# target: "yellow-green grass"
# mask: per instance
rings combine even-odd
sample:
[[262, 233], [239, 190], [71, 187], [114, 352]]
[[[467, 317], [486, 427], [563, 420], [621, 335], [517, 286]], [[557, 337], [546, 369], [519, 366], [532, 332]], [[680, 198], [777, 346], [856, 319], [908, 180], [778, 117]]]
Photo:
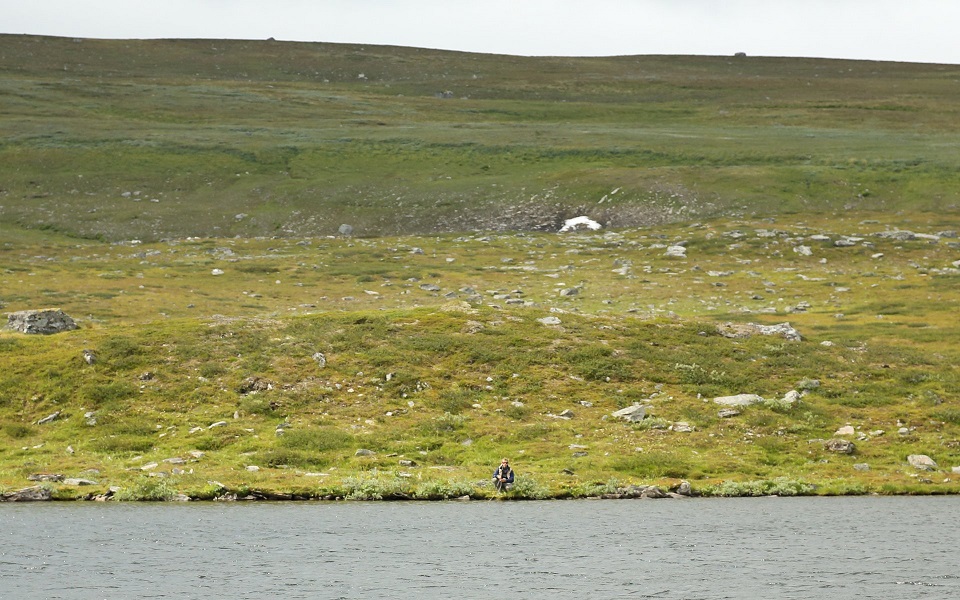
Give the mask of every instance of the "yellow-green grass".
[[[53, 472], [97, 481], [91, 488], [51, 484], [59, 498], [85, 497], [118, 486], [120, 498], [160, 498], [181, 492], [201, 499], [228, 493], [306, 497], [425, 498], [492, 495], [483, 482], [501, 455], [511, 456], [524, 484], [514, 494], [521, 497], [599, 496], [632, 484], [674, 485], [684, 479], [706, 494], [811, 493], [955, 493], [958, 489], [951, 467], [960, 465], [958, 275], [950, 264], [960, 258], [955, 239], [892, 241], [872, 234], [895, 228], [930, 234], [959, 228], [951, 215], [844, 213], [828, 216], [732, 219], [570, 235], [524, 233], [390, 238], [182, 239], [159, 243], [109, 244], [8, 227], [0, 255], [0, 287], [5, 311], [58, 306], [77, 319], [81, 329], [52, 336], [0, 333], [0, 487], [7, 491], [26, 486], [31, 473]], [[721, 418], [712, 397], [753, 392], [773, 401], [812, 378], [821, 382], [791, 408], [772, 402], [748, 407], [737, 417]], [[717, 325], [729, 321], [771, 324], [789, 321], [805, 337], [800, 343], [762, 335], [732, 340], [717, 334]], [[864, 436], [853, 455], [831, 454], [821, 444], [847, 423]], [[651, 405], [646, 421], [632, 426], [609, 415], [634, 402]], [[909, 454], [928, 454], [941, 468], [922, 473], [905, 463]], [[273, 389], [244, 394], [244, 382], [254, 376], [270, 382]], [[665, 257], [666, 245], [686, 242], [687, 258]], [[852, 248], [833, 245], [843, 235], [862, 238]], [[670, 430], [676, 422], [690, 423], [692, 433]], [[97, 353], [95, 365], [84, 363], [83, 349]], [[539, 322], [548, 315], [560, 318], [559, 326]], [[58, 410], [58, 420], [36, 424]], [[812, 257], [793, 251], [809, 245]], [[573, 419], [556, 418], [569, 408]], [[363, 447], [375, 455], [354, 456]]]

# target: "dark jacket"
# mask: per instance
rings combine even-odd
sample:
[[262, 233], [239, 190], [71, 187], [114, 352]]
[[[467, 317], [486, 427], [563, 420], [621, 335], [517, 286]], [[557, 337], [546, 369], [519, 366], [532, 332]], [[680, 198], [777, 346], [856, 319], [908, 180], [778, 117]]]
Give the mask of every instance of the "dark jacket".
[[509, 466], [504, 467], [503, 465], [498, 466], [493, 475], [493, 478], [496, 480], [501, 477], [505, 477], [506, 483], [514, 483], [514, 474], [512, 470]]

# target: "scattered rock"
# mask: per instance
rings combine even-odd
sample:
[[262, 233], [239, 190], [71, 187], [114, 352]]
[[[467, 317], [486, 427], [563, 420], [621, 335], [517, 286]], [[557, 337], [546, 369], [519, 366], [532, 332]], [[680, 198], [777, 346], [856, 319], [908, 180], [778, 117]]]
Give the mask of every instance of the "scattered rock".
[[872, 234], [876, 237], [898, 241], [911, 241], [917, 238], [916, 234], [910, 231], [904, 230], [897, 230], [893, 231], [885, 231]]
[[820, 386], [820, 381], [815, 379], [803, 379], [797, 384], [797, 388], [802, 391], [807, 391], [819, 388]]
[[686, 248], [682, 246], [668, 246], [664, 255], [664, 256], [674, 258], [686, 258]]
[[95, 352], [88, 349], [83, 349], [82, 354], [83, 358], [86, 364], [91, 365], [95, 364], [97, 361], [97, 356]]
[[739, 394], [739, 395], [719, 397], [713, 399], [714, 403], [725, 406], [748, 406], [754, 404], [763, 402], [763, 398], [761, 396], [754, 394]]
[[729, 408], [727, 409], [723, 409], [718, 412], [718, 418], [729, 418], [737, 416], [741, 414], [741, 411], [733, 408]]
[[206, 428], [208, 429], [212, 429], [214, 428], [226, 426], [228, 423], [225, 421], [219, 421], [214, 423], [213, 423]]
[[836, 431], [834, 435], [836, 436], [855, 435], [855, 430], [853, 426], [846, 425], [840, 428]]
[[338, 229], [339, 234], [345, 236], [350, 236], [354, 229], [351, 225], [347, 224], [341, 224]]
[[789, 390], [780, 401], [781, 402], [787, 404], [794, 404], [800, 401], [801, 395], [797, 390]]
[[211, 274], [212, 275], [216, 276], [223, 275], [224, 271], [218, 268], [214, 268], [216, 269], [212, 269]]
[[688, 481], [683, 481], [676, 490], [676, 493], [685, 496], [692, 496], [693, 494], [691, 486]]
[[751, 323], [737, 323], [727, 322], [717, 326], [717, 330], [722, 336], [734, 339], [743, 338], [747, 338], [755, 334], [766, 335], [776, 335], [781, 336], [790, 341], [799, 341], [802, 339], [799, 333], [788, 323], [784, 323], [773, 325], [766, 325]]
[[647, 406], [636, 404], [612, 413], [612, 416], [631, 422], [640, 422], [645, 418], [646, 414]]
[[76, 486], [84, 486], [97, 485], [97, 482], [91, 480], [79, 478], [68, 478], [63, 480], [63, 485]]
[[566, 419], [570, 419], [574, 418], [574, 413], [570, 409], [566, 409], [557, 415], [558, 417]]
[[362, 449], [358, 449], [355, 453], [355, 456], [360, 456], [364, 457], [375, 456], [376, 454], [375, 452], [368, 449], [360, 448]]
[[54, 413], [37, 421], [37, 425], [41, 425], [49, 423], [57, 419], [61, 414], [59, 410]]
[[399, 466], [410, 467], [415, 467], [419, 465], [415, 462], [415, 461], [407, 459], [403, 459], [399, 460]]
[[853, 465], [853, 468], [858, 471], [869, 471], [870, 469], [869, 464], [865, 463], [858, 463]]
[[677, 422], [672, 425], [672, 430], [676, 432], [693, 432], [693, 427], [689, 423], [685, 422]]
[[326, 358], [324, 354], [320, 352], [317, 352], [312, 355], [313, 360], [317, 363], [319, 368], [325, 368], [327, 363]]
[[811, 247], [802, 245], [793, 248], [793, 252], [798, 254], [802, 256], [812, 256], [812, 251]]
[[536, 320], [545, 325], [557, 325], [561, 324], [561, 320], [555, 316], [548, 316]]
[[441, 291], [440, 285], [432, 284], [422, 284], [418, 287], [422, 290], [430, 292], [437, 292]]
[[31, 481], [44, 482], [61, 482], [65, 480], [65, 476], [61, 474], [47, 473], [37, 473], [35, 474], [31, 474], [27, 476], [27, 479]]
[[244, 395], [273, 389], [273, 384], [269, 381], [256, 376], [252, 376], [245, 379], [241, 384], [238, 390], [239, 393]]
[[908, 463], [915, 468], [919, 470], [928, 471], [933, 470], [938, 468], [937, 463], [930, 457], [926, 455], [909, 455], [907, 458]]
[[67, 315], [60, 309], [41, 309], [20, 311], [8, 314], [8, 328], [27, 334], [35, 334], [48, 335], [77, 329], [78, 327], [73, 319]]
[[831, 452], [843, 454], [852, 454], [855, 450], [855, 445], [851, 442], [847, 440], [839, 438], [833, 438], [824, 442], [825, 449]]
[[[467, 334], [472, 335], [477, 333], [485, 329], [484, 325], [478, 321], [468, 320], [464, 325], [463, 332]], [[538, 320], [542, 323], [544, 321]], [[559, 319], [556, 320], [559, 322]]]
[[659, 499], [668, 497], [668, 494], [663, 491], [663, 490], [656, 486], [646, 486], [639, 497], [644, 498]]
[[573, 288], [567, 288], [559, 290], [560, 296], [565, 297], [571, 297], [579, 295], [580, 291], [580, 287], [575, 287]]

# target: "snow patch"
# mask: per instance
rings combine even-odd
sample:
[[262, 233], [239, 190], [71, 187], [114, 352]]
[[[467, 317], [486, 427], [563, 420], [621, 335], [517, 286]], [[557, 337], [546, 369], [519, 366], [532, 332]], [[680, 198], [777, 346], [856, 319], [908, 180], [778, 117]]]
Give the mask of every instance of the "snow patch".
[[585, 216], [580, 216], [566, 220], [563, 226], [559, 231], [561, 233], [578, 230], [584, 228], [591, 230], [597, 230], [601, 228], [601, 225], [597, 222]]

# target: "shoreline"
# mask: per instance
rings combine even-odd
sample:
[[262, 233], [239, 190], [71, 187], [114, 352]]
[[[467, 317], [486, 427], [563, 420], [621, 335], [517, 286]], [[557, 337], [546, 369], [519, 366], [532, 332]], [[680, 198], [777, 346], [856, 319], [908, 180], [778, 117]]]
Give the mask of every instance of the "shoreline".
[[[17, 490], [0, 493], [0, 503], [47, 502], [328, 502], [375, 501], [379, 502], [520, 501], [688, 499], [699, 498], [825, 497], [871, 496], [947, 496], [960, 495], [960, 488], [942, 486], [923, 488], [902, 486], [880, 490], [868, 488], [835, 490], [820, 485], [765, 480], [752, 482], [741, 482], [739, 488], [712, 486], [695, 489], [685, 482], [672, 486], [646, 485], [633, 485], [597, 493], [586, 493], [582, 490], [565, 490], [551, 493], [542, 489], [510, 491], [499, 493], [482, 489], [473, 489], [459, 495], [437, 492], [432, 494], [415, 491], [377, 491], [369, 489], [364, 492], [344, 488], [320, 490], [313, 492], [221, 487], [215, 493], [137, 490], [115, 487], [83, 494], [71, 494], [79, 490], [75, 487], [55, 487], [49, 484], [31, 486]], [[792, 483], [792, 487], [783, 484]]]

